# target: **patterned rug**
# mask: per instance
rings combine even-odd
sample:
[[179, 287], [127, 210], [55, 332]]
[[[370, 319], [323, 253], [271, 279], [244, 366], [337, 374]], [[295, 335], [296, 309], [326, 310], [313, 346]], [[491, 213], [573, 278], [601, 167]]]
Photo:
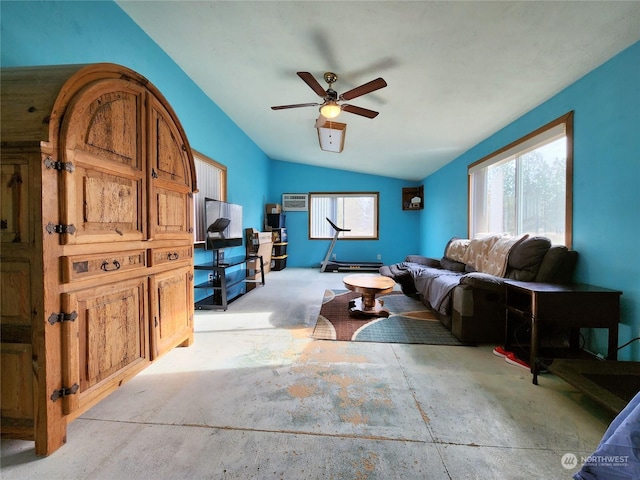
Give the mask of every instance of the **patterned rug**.
[[395, 292], [377, 297], [384, 302], [384, 307], [390, 311], [390, 317], [373, 317], [353, 318], [349, 316], [348, 305], [350, 300], [360, 297], [358, 293], [347, 290], [326, 290], [324, 296], [320, 313], [312, 335], [313, 339], [389, 343], [425, 344], [440, 345], [465, 345], [440, 323], [435, 314], [416, 298], [407, 296], [399, 292]]

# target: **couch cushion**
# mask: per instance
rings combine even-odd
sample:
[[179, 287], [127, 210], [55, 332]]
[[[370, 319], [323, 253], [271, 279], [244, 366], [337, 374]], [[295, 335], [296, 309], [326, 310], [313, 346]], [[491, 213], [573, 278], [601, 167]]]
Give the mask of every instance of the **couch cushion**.
[[442, 268], [451, 271], [457, 272], [461, 272], [465, 271], [466, 266], [464, 263], [453, 260], [446, 257], [441, 257], [440, 264]]
[[475, 270], [480, 271], [481, 269], [483, 258], [489, 251], [496, 241], [504, 235], [499, 234], [479, 234], [470, 240], [469, 246], [466, 250], [462, 261], [466, 264], [474, 268]]
[[387, 265], [380, 267], [379, 272], [382, 275], [391, 278], [401, 286], [401, 289], [404, 294], [409, 295], [416, 293], [416, 291], [412, 277], [410, 272], [403, 263], [398, 263], [400, 264]]
[[535, 281], [540, 282], [545, 282], [556, 283], [556, 276], [561, 269], [564, 262], [568, 254], [568, 247], [556, 245], [551, 247], [545, 255], [535, 278]]
[[436, 268], [440, 268], [440, 264], [439, 260], [431, 258], [418, 255], [408, 255], [405, 259], [405, 263], [414, 263], [427, 266]]
[[512, 236], [504, 234], [479, 234], [471, 240], [463, 258], [464, 263], [473, 268], [479, 272], [500, 276], [504, 276], [507, 270], [508, 260], [509, 253], [513, 247], [523, 240], [528, 235]]
[[509, 270], [506, 277], [522, 281], [533, 281], [536, 277], [540, 266], [545, 255], [551, 246], [551, 241], [547, 237], [537, 236], [533, 236], [524, 240], [513, 248], [509, 255], [508, 264]]
[[480, 272], [500, 277], [504, 277], [507, 271], [508, 263], [508, 258], [511, 250], [528, 237], [528, 234], [525, 234], [517, 236], [507, 236], [499, 238], [493, 243], [487, 254], [483, 256], [479, 270]]
[[466, 263], [463, 259], [470, 243], [470, 239], [464, 239], [453, 237], [446, 245], [444, 253], [444, 257], [456, 262]]

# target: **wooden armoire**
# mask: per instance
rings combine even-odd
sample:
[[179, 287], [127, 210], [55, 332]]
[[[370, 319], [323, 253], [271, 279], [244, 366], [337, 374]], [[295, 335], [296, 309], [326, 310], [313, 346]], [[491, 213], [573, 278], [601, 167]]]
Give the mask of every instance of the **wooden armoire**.
[[193, 192], [197, 188], [192, 151], [175, 113], [160, 92], [144, 77], [122, 65], [94, 64], [1, 69], [1, 226], [0, 230], [1, 318], [1, 437], [34, 440], [37, 455], [49, 455], [66, 441], [66, 425], [173, 347], [191, 345], [193, 338]]

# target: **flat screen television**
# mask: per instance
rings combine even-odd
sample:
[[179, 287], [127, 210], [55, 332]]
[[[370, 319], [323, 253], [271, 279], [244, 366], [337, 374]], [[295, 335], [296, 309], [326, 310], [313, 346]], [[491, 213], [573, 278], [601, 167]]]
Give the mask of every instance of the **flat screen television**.
[[206, 249], [213, 250], [238, 246], [242, 246], [243, 240], [242, 206], [214, 199], [205, 198], [204, 212], [205, 216], [206, 240]]

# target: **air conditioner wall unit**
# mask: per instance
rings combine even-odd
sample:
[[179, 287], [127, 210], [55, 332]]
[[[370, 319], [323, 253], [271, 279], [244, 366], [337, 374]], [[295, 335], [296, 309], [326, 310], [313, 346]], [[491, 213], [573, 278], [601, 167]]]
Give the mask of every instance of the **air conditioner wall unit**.
[[308, 194], [294, 193], [291, 194], [287, 193], [282, 195], [282, 205], [283, 211], [308, 211]]

